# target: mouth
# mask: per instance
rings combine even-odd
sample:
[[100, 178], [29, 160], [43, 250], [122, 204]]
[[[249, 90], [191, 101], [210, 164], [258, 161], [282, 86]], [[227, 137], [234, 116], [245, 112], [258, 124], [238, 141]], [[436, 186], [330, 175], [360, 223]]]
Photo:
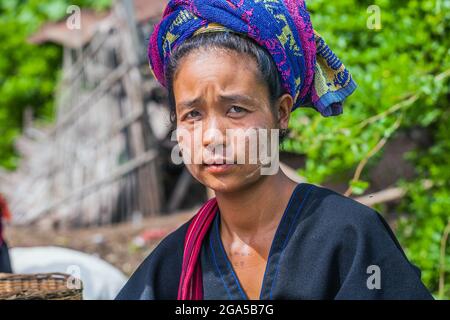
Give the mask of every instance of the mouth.
[[210, 164], [204, 163], [203, 162], [202, 166], [207, 172], [212, 173], [225, 173], [229, 171], [235, 167], [237, 165], [234, 163], [230, 163], [230, 161], [227, 161], [224, 160], [220, 161], [216, 161]]

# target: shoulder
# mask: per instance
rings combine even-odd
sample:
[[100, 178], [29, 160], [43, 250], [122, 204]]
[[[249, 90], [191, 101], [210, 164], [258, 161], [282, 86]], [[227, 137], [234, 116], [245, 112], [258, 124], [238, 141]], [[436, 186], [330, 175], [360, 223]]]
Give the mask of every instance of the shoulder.
[[[305, 215], [303, 219], [306, 231], [315, 242], [320, 244], [320, 250], [332, 258], [341, 282], [341, 289], [335, 298], [396, 298], [428, 299], [432, 298], [420, 279], [421, 273], [419, 269], [409, 261], [394, 233], [381, 214], [374, 209], [329, 189], [313, 185], [309, 200], [306, 205]], [[368, 290], [367, 284], [370, 268], [376, 266], [381, 274], [381, 290]]]
[[116, 300], [143, 300], [166, 299], [175, 300], [177, 296], [178, 284], [179, 278], [181, 274], [181, 268], [185, 235], [192, 218], [174, 231], [167, 235], [146, 258], [136, 270], [117, 296]]
[[380, 214], [376, 210], [361, 203], [353, 199], [338, 193], [328, 188], [311, 184], [309, 184], [311, 187], [309, 198], [306, 205], [305, 215], [317, 220], [327, 224], [336, 231], [338, 227], [346, 229], [352, 227], [359, 229], [373, 229], [376, 225], [382, 229], [386, 227], [384, 220]]
[[312, 185], [310, 197], [306, 204], [304, 215], [302, 219], [307, 226], [308, 231], [317, 239], [321, 239], [325, 242], [332, 242], [334, 247], [344, 251], [348, 250], [354, 253], [365, 251], [384, 255], [389, 254], [395, 251], [406, 260], [406, 256], [392, 230], [381, 214], [374, 209], [346, 196], [340, 194], [330, 189], [320, 186]]
[[368, 259], [369, 257], [375, 261], [388, 261], [393, 263], [404, 264], [420, 277], [421, 272], [416, 266], [410, 263], [402, 247], [391, 228], [384, 218], [378, 211], [355, 200], [340, 194], [328, 188], [313, 185], [311, 198], [307, 215], [311, 215], [315, 229], [319, 229], [324, 236], [325, 241], [333, 242], [332, 247], [338, 250], [343, 255]]

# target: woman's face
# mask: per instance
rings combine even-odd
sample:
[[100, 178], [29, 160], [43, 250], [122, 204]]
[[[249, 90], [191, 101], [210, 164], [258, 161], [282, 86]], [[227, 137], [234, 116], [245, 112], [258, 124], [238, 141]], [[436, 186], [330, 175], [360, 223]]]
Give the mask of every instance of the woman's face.
[[[227, 192], [234, 192], [261, 179], [261, 157], [259, 151], [264, 143], [270, 148], [270, 129], [286, 128], [293, 99], [286, 93], [273, 108], [270, 104], [267, 85], [259, 79], [256, 62], [250, 56], [220, 49], [200, 50], [192, 52], [183, 58], [175, 74], [173, 86], [176, 107], [177, 129], [177, 139], [183, 155], [183, 159], [189, 171], [198, 181], [216, 191]], [[276, 148], [279, 140], [275, 140]], [[270, 155], [270, 151], [264, 153]]]

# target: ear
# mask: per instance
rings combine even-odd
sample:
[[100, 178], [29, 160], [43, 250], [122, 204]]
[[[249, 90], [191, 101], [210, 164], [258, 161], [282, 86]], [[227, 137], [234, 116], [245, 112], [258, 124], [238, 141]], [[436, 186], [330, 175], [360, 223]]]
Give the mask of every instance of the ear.
[[291, 95], [286, 93], [285, 93], [278, 99], [277, 103], [278, 123], [280, 127], [280, 129], [287, 129], [293, 104], [293, 99]]

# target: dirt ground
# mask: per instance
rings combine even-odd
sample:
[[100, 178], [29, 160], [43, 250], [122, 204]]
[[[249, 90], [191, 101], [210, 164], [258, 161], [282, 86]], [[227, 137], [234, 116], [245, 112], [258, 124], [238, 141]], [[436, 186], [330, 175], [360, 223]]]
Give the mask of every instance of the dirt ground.
[[138, 222], [121, 224], [110, 226], [82, 229], [54, 231], [43, 230], [36, 227], [20, 227], [8, 225], [4, 226], [5, 238], [10, 248], [17, 247], [54, 246], [64, 247], [95, 255], [105, 260], [124, 272], [128, 277], [167, 234], [173, 231], [180, 226], [195, 214], [196, 210], [191, 210], [164, 216], [146, 218]]

